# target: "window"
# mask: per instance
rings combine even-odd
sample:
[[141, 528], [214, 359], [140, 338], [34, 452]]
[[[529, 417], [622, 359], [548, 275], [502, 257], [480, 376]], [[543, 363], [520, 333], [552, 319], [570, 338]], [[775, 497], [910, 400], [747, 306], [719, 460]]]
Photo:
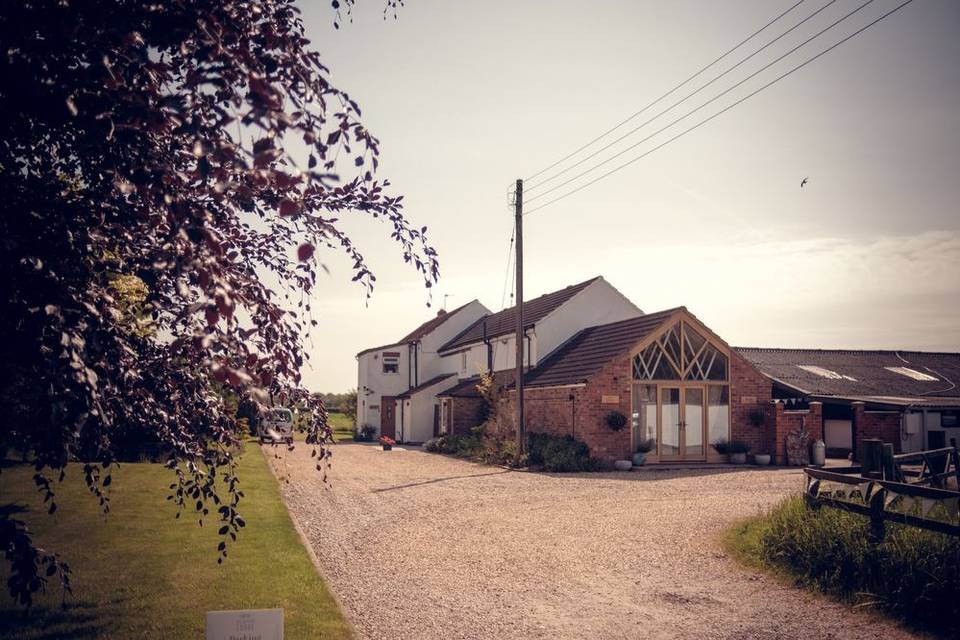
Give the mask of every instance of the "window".
[[708, 393], [708, 442], [712, 444], [721, 440], [729, 440], [729, 388], [725, 385], [710, 385]]
[[800, 369], [824, 378], [838, 380], [858, 381], [854, 377], [847, 375], [822, 367], [814, 365], [795, 365]]
[[938, 378], [928, 374], [917, 371], [907, 367], [883, 367], [887, 370], [910, 378], [918, 381], [933, 382], [937, 382]]
[[633, 378], [639, 380], [679, 380], [702, 381], [726, 381], [728, 376], [728, 363], [726, 355], [710, 342], [688, 323], [681, 322], [672, 326], [634, 358], [633, 367]]
[[[633, 404], [632, 425], [634, 446], [638, 445], [643, 441], [651, 439], [656, 442], [657, 432], [657, 387], [653, 385], [637, 384], [633, 386]], [[651, 452], [656, 455], [656, 445]]]
[[382, 370], [384, 374], [399, 374], [399, 368], [400, 352], [384, 352], [382, 355]]
[[467, 369], [467, 352], [465, 351], [461, 353], [461, 365], [460, 370], [462, 371], [466, 371]]

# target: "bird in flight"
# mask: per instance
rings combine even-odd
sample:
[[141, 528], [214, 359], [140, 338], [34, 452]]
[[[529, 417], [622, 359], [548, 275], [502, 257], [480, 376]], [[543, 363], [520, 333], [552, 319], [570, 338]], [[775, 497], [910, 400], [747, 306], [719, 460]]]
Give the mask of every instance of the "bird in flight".
[[808, 177], [804, 177], [801, 182], [800, 185], [801, 188], [803, 188], [808, 181]]

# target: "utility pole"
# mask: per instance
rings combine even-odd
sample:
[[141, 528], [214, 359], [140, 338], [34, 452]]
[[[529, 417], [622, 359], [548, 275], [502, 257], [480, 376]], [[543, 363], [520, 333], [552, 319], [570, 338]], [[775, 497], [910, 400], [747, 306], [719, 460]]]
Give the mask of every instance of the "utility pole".
[[524, 397], [523, 370], [525, 334], [523, 316], [523, 244], [522, 227], [523, 205], [523, 180], [519, 178], [516, 182], [515, 195], [515, 201], [516, 297], [516, 381], [515, 385], [516, 393], [517, 456], [522, 456], [526, 450], [524, 416]]

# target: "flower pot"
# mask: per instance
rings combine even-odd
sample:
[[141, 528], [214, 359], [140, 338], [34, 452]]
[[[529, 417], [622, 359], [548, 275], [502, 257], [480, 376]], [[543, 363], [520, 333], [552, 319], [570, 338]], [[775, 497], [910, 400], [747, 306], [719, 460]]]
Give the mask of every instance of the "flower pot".
[[728, 455], [731, 464], [746, 464], [746, 453], [732, 453]]
[[645, 466], [646, 460], [648, 453], [644, 452], [636, 452], [632, 458], [632, 462], [633, 466]]
[[759, 466], [766, 466], [770, 464], [771, 460], [771, 454], [754, 454], [754, 463]]
[[619, 471], [628, 471], [633, 467], [632, 461], [628, 460], [618, 460], [614, 462], [614, 468]]
[[384, 451], [388, 451], [392, 450], [392, 445], [388, 444], [382, 444], [382, 448]]

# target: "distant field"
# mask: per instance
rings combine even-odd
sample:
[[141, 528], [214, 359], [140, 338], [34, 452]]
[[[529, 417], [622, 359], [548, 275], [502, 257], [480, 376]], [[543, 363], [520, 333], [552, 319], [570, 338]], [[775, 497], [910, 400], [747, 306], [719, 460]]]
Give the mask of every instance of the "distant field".
[[352, 420], [345, 414], [332, 412], [328, 414], [328, 421], [334, 431], [334, 438], [336, 441], [345, 440], [352, 440], [354, 432], [354, 426]]
[[28, 619], [6, 594], [6, 565], [0, 560], [0, 636], [29, 640], [124, 638], [203, 638], [206, 610], [283, 607], [287, 638], [342, 639], [352, 637], [348, 626], [309, 558], [280, 499], [278, 485], [260, 451], [249, 444], [238, 465], [244, 497], [239, 508], [247, 523], [222, 566], [217, 564], [216, 546], [218, 541], [216, 520], [209, 519], [202, 529], [188, 510], [180, 520], [174, 518], [175, 510], [165, 498], [173, 475], [159, 464], [124, 464], [113, 472], [110, 515], [104, 517], [83, 485], [79, 467], [70, 465], [65, 483], [57, 488], [59, 508], [54, 516], [46, 515], [32, 481], [32, 469], [21, 464], [3, 468], [0, 484], [0, 506], [12, 503], [28, 508], [17, 516], [27, 521], [40, 545], [59, 552], [74, 570], [74, 595], [67, 600], [67, 609], [60, 609], [60, 591], [55, 587], [38, 599]]

